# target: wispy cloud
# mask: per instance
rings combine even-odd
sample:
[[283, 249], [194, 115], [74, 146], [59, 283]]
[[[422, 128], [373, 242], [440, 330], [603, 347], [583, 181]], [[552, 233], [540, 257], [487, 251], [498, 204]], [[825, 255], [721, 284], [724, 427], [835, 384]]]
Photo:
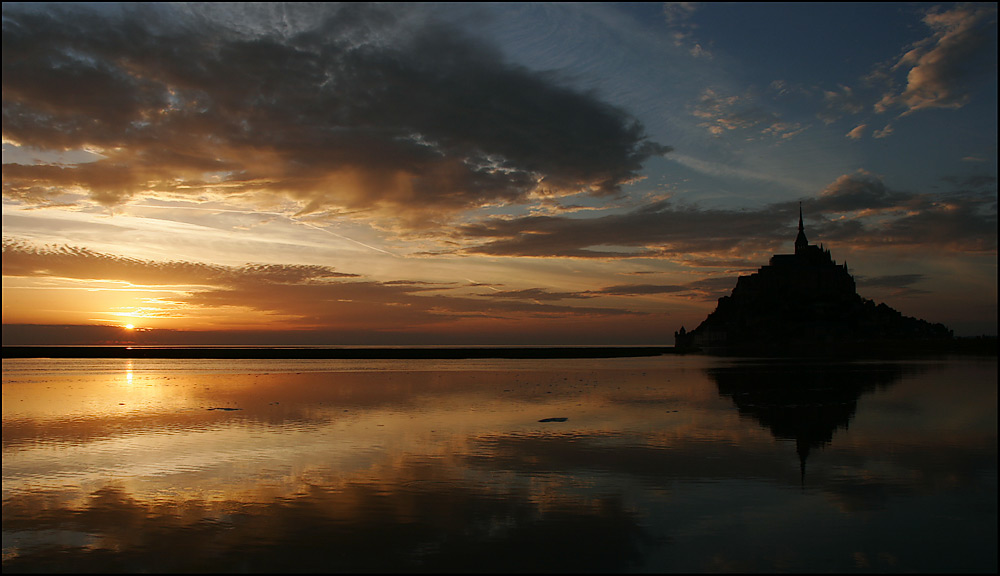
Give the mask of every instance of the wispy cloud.
[[728, 133], [734, 133], [749, 141], [763, 137], [774, 137], [780, 140], [787, 140], [805, 131], [808, 127], [796, 122], [784, 121], [779, 114], [754, 103], [754, 99], [747, 96], [724, 95], [711, 88], [706, 88], [695, 102], [690, 106], [691, 114], [700, 120], [699, 126], [705, 129], [714, 136], [720, 137]]
[[935, 108], [960, 108], [970, 100], [969, 82], [981, 72], [996, 68], [996, 49], [992, 51], [991, 59], [984, 58], [983, 48], [989, 44], [992, 29], [994, 49], [996, 44], [995, 30], [997, 9], [995, 3], [963, 3], [948, 9], [934, 7], [927, 12], [923, 21], [931, 30], [931, 36], [912, 45], [891, 67], [891, 72], [904, 72], [906, 77], [905, 87], [887, 91], [875, 107], [878, 113], [901, 108], [903, 116], [919, 110]]
[[[962, 3], [946, 9], [939, 6], [926, 9], [921, 22], [930, 30], [930, 35], [903, 48], [900, 56], [875, 64], [854, 86], [839, 82], [834, 89], [779, 80], [771, 82], [769, 89], [775, 95], [783, 97], [796, 96], [819, 105], [815, 116], [828, 126], [852, 117], [855, 128], [846, 133], [848, 138], [858, 141], [865, 136], [860, 127], [867, 124], [872, 139], [888, 138], [894, 132], [891, 123], [875, 129], [873, 116], [889, 112], [898, 112], [897, 118], [931, 108], [958, 109], [969, 102], [977, 80], [997, 68], [996, 51], [988, 48], [996, 43], [996, 6], [988, 3]], [[717, 133], [723, 132], [728, 124], [705, 124]]]
[[581, 300], [595, 297], [585, 293], [553, 293], [540, 287], [470, 296], [457, 292], [468, 287], [454, 284], [403, 280], [374, 281], [353, 273], [341, 272], [325, 266], [248, 264], [243, 266], [224, 266], [181, 261], [162, 262], [124, 257], [71, 246], [40, 247], [5, 238], [3, 248], [3, 274], [5, 278], [28, 278], [58, 280], [81, 280], [117, 283], [135, 290], [169, 291], [170, 296], [150, 304], [146, 317], [161, 316], [177, 309], [193, 316], [193, 310], [245, 310], [233, 317], [252, 315], [260, 326], [307, 328], [335, 327], [353, 330], [393, 331], [431, 325], [447, 325], [467, 319], [520, 320], [535, 318], [561, 319], [616, 317], [642, 314], [625, 308], [613, 306], [570, 306], [549, 303], [568, 299]]
[[839, 85], [836, 90], [827, 90], [823, 92], [823, 109], [817, 116], [827, 124], [831, 124], [846, 115], [852, 115], [860, 113], [865, 110], [865, 105], [861, 97], [856, 94], [853, 88], [845, 85]]
[[694, 15], [698, 9], [698, 2], [664, 2], [663, 7], [664, 20], [669, 28], [675, 46], [686, 48], [691, 56], [698, 58], [712, 58], [712, 54], [709, 48], [698, 42], [695, 36], [698, 26], [694, 21]]
[[888, 124], [881, 129], [873, 131], [872, 135], [874, 138], [879, 139], [886, 138], [892, 134], [894, 130], [893, 126], [890, 124]]
[[875, 288], [886, 288], [890, 289], [890, 294], [895, 297], [900, 297], [925, 294], [929, 291], [913, 287], [925, 279], [924, 274], [898, 274], [894, 275], [872, 277], [858, 276], [856, 279], [858, 286], [866, 289]]
[[665, 158], [706, 175], [728, 177], [751, 181], [764, 182], [780, 186], [795, 191], [804, 191], [812, 188], [809, 184], [779, 173], [759, 171], [730, 164], [701, 159], [683, 154], [672, 153]]
[[103, 253], [84, 248], [65, 246], [42, 248], [27, 243], [5, 238], [3, 242], [3, 257], [2, 272], [5, 277], [56, 276], [76, 279], [120, 281], [140, 285], [189, 286], [206, 286], [262, 282], [272, 284], [291, 284], [327, 281], [336, 278], [354, 278], [358, 275], [339, 272], [329, 267], [314, 265], [291, 265], [253, 264], [237, 267], [190, 262], [142, 260]]

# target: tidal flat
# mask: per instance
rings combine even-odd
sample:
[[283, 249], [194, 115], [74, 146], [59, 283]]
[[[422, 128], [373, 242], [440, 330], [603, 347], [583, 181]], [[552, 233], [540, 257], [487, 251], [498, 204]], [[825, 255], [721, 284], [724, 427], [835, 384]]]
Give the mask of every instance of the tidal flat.
[[4, 358], [3, 364], [3, 572], [995, 572], [997, 568], [997, 364], [995, 356], [822, 362], [665, 355], [627, 358], [320, 359]]

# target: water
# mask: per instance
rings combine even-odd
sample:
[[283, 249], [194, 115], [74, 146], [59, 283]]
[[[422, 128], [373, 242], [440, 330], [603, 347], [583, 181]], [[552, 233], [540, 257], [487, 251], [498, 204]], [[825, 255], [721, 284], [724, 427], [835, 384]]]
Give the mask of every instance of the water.
[[813, 364], [684, 356], [592, 360], [3, 360], [3, 571], [216, 572], [377, 571], [574, 572], [995, 572], [997, 568], [997, 365], [995, 357]]

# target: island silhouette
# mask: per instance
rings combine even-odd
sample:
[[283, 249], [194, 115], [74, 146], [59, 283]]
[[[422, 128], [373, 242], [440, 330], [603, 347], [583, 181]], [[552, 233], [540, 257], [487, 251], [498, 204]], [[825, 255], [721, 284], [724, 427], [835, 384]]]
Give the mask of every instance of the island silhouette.
[[731, 354], [790, 355], [900, 351], [938, 345], [951, 341], [955, 336], [947, 327], [904, 315], [883, 303], [878, 304], [857, 294], [855, 281], [846, 264], [836, 264], [827, 248], [809, 244], [804, 229], [800, 202], [798, 231], [793, 254], [776, 254], [754, 274], [739, 277], [731, 294], [719, 299], [717, 307], [695, 330], [688, 331], [682, 326], [675, 334], [675, 348], [679, 351], [698, 351]]

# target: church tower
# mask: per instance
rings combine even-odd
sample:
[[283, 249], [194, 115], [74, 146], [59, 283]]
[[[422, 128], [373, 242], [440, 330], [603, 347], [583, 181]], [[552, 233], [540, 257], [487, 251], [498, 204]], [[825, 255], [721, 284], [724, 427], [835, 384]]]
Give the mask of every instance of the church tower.
[[801, 201], [800, 203], [799, 210], [799, 217], [798, 232], [794, 246], [796, 255], [804, 255], [808, 247], [808, 241], [804, 232]]

